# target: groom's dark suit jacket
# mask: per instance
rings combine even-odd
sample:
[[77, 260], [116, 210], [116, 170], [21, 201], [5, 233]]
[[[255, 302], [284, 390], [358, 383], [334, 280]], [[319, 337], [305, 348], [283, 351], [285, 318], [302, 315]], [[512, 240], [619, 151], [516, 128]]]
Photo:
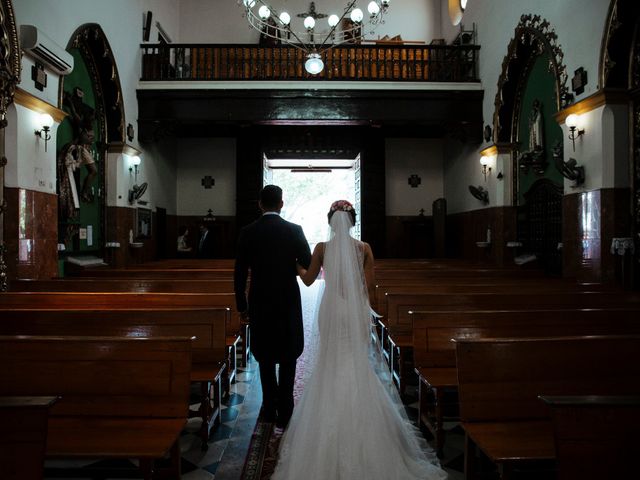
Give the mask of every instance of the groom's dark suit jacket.
[[[237, 307], [240, 312], [248, 309], [251, 332], [251, 350], [258, 361], [279, 361], [295, 360], [303, 351], [304, 341], [300, 293], [297, 280], [296, 261], [306, 268], [310, 262], [311, 255], [308, 243], [300, 226], [284, 220], [278, 215], [263, 215], [260, 219], [243, 228], [240, 233], [235, 268], [234, 282]], [[245, 293], [245, 289], [249, 268], [251, 273], [248, 301]]]

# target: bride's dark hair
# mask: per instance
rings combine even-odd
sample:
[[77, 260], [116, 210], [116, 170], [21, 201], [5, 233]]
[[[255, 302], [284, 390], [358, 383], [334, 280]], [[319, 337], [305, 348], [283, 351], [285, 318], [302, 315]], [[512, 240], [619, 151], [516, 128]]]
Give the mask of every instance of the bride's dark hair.
[[356, 212], [352, 204], [345, 200], [339, 200], [334, 202], [331, 206], [327, 216], [329, 224], [333, 215], [337, 211], [343, 211], [349, 213], [354, 226], [356, 222]]

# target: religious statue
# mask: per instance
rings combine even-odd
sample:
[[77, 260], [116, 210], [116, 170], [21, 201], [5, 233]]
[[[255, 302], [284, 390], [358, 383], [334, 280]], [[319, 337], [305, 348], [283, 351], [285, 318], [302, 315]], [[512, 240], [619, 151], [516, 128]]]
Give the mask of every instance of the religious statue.
[[[71, 143], [65, 146], [65, 150], [64, 161], [70, 175], [78, 168], [85, 165], [88, 172], [83, 184], [79, 197], [83, 202], [90, 203], [94, 200], [90, 190], [91, 183], [97, 174], [97, 170], [92, 153], [92, 149], [95, 139], [93, 124], [95, 120], [95, 110], [83, 102], [84, 92], [79, 87], [75, 87], [72, 94], [64, 91], [63, 100], [63, 105], [66, 106], [70, 114], [70, 120], [73, 127], [74, 137]], [[72, 181], [71, 175], [68, 181]]]
[[540, 101], [536, 99], [533, 103], [531, 112], [529, 118], [529, 151], [544, 150], [543, 131], [542, 116], [541, 105]]
[[531, 167], [539, 175], [543, 175], [547, 165], [545, 154], [542, 107], [540, 100], [534, 99], [528, 121], [528, 150], [522, 153], [519, 159], [519, 166], [526, 174]]

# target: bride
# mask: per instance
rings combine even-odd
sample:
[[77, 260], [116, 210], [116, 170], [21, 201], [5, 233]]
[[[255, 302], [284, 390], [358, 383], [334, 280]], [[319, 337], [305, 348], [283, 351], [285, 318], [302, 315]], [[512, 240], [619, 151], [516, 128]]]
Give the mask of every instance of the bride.
[[439, 480], [448, 475], [440, 468], [433, 452], [427, 450], [426, 443], [405, 416], [398, 398], [394, 399], [389, 388], [382, 383], [374, 369], [376, 353], [370, 341], [371, 317], [368, 292], [373, 285], [373, 256], [370, 246], [351, 237], [349, 233], [355, 222], [355, 210], [349, 202], [341, 200], [332, 204], [328, 214], [331, 233], [329, 241], [316, 245], [308, 271], [298, 266], [299, 275], [307, 286], [312, 284], [323, 267], [325, 278], [325, 289], [317, 314], [318, 344], [315, 365], [306, 383], [303, 393], [281, 442], [279, 461], [271, 480], [329, 480], [365, 478], [375, 480]]

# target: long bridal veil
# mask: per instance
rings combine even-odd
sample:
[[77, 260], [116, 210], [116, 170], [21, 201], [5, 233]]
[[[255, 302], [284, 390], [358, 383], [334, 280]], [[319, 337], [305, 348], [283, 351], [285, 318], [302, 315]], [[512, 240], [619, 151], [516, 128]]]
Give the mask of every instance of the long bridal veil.
[[370, 309], [364, 277], [362, 244], [350, 236], [351, 218], [347, 212], [338, 211], [332, 216], [330, 237], [325, 245], [323, 265], [325, 281], [324, 291], [317, 313], [317, 326], [318, 338], [315, 366], [308, 378], [302, 395], [281, 443], [280, 459], [272, 480], [313, 480], [366, 478], [376, 480], [403, 479], [437, 480], [446, 478], [446, 473], [439, 468], [437, 460], [406, 417], [398, 397], [394, 398], [392, 392], [375, 372], [374, 364], [380, 363], [380, 357], [372, 346], [370, 338]]

